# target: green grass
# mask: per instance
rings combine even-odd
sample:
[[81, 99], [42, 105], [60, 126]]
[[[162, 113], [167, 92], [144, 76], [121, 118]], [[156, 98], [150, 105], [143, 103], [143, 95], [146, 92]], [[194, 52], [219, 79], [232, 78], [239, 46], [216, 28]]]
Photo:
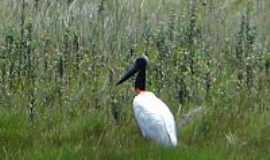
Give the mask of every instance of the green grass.
[[[135, 159], [162, 159], [166, 158], [171, 159], [177, 159], [180, 157], [186, 159], [226, 159], [226, 154], [219, 151], [213, 143], [207, 147], [203, 146], [187, 146], [184, 144], [174, 149], [161, 147], [148, 141], [143, 141], [138, 133], [134, 129], [127, 131], [128, 126], [112, 126], [89, 117], [77, 118], [73, 122], [69, 122], [67, 127], [62, 127], [68, 124], [62, 124], [57, 127], [48, 128], [48, 126], [40, 126], [41, 123], [29, 126], [22, 116], [18, 115], [11, 115], [9, 116], [2, 116], [1, 125], [1, 146], [2, 144], [1, 152], [2, 158], [7, 159], [87, 159], [91, 158], [102, 159], [124, 159], [128, 158]], [[213, 149], [208, 149], [212, 145]], [[217, 150], [216, 153], [212, 151]], [[216, 154], [211, 154], [212, 152]]]
[[[0, 154], [0, 159], [8, 160], [15, 159], [144, 159], [229, 160], [268, 160], [270, 151], [270, 95], [270, 63], [269, 4], [268, 0], [253, 1], [233, 0], [211, 0], [207, 1], [177, 0], [158, 1], [154, 0], [91, 0], [25, 1], [17, 1], [1, 0], [0, 5]], [[132, 110], [132, 100], [135, 95], [128, 90], [133, 86], [131, 81], [118, 87], [114, 85], [128, 66], [137, 56], [145, 54], [151, 59], [147, 74], [147, 88], [167, 103], [179, 123], [182, 115], [199, 106], [204, 106], [206, 112], [180, 131], [178, 136], [180, 143], [176, 148], [166, 148], [142, 138], [134, 120]]]
[[[210, 135], [200, 135], [202, 124], [190, 126], [182, 131], [179, 146], [176, 148], [165, 148], [146, 140], [143, 140], [141, 136], [138, 132], [135, 123], [132, 121], [117, 125], [114, 124], [110, 121], [105, 121], [106, 117], [100, 113], [95, 113], [79, 114], [81, 115], [64, 121], [64, 115], [57, 115], [57, 118], [62, 119], [57, 121], [48, 121], [40, 120], [30, 124], [25, 115], [21, 113], [10, 113], [6, 111], [1, 112], [1, 128], [0, 132], [1, 138], [1, 153], [3, 159], [128, 159], [177, 159], [181, 158], [186, 159], [253, 159], [269, 159], [269, 147], [268, 149], [269, 139], [267, 139], [268, 133], [262, 133], [263, 131], [252, 131], [255, 133], [241, 133], [245, 135], [240, 137], [241, 132], [246, 132], [236, 129], [235, 132], [239, 132], [239, 139], [235, 139], [230, 145], [223, 134], [219, 135], [218, 131], [213, 128]], [[225, 131], [231, 127], [224, 127]], [[245, 126], [244, 129], [252, 128]], [[256, 129], [260, 128], [258, 125]]]

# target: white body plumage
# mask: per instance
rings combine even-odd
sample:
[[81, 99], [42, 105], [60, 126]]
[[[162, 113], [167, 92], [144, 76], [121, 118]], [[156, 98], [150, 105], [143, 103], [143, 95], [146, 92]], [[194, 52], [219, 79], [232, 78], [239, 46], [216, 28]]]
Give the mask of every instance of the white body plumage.
[[133, 104], [133, 108], [136, 120], [139, 127], [144, 137], [155, 141], [161, 144], [168, 146], [176, 146], [177, 144], [177, 137], [175, 120], [173, 115], [165, 103], [164, 103], [151, 92], [146, 91], [139, 93], [134, 99]]

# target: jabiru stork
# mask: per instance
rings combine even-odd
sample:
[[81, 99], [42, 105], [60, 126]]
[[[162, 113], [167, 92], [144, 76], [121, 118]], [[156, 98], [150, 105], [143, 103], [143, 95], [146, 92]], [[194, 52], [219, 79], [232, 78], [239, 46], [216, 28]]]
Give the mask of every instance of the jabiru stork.
[[146, 56], [141, 56], [135, 60], [135, 64], [132, 65], [124, 75], [117, 83], [117, 85], [121, 84], [132, 76], [138, 73], [135, 82], [135, 89], [136, 95], [133, 101], [133, 109], [135, 117], [137, 124], [140, 129], [142, 134], [145, 138], [150, 139], [160, 144], [167, 146], [177, 146], [177, 134], [175, 120], [173, 115], [167, 105], [150, 91], [146, 91], [146, 69], [149, 61]]

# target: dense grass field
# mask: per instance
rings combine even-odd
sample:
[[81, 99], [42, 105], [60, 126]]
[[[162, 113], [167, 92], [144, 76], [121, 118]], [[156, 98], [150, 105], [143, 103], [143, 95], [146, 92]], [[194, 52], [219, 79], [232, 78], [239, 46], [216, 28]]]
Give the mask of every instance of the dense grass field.
[[[31, 159], [65, 160], [74, 159], [150, 159], [220, 160], [270, 160], [270, 17], [270, 0], [265, 0], [0, 0], [0, 160]], [[147, 87], [168, 104], [180, 125], [182, 116], [199, 106], [204, 106], [204, 112], [185, 127], [179, 129], [179, 145], [175, 148], [166, 148], [142, 138], [134, 120], [132, 110], [132, 102], [134, 95], [129, 89], [134, 86], [132, 81], [116, 88], [115, 84], [127, 67], [138, 55], [146, 54], [151, 61], [147, 73]]]

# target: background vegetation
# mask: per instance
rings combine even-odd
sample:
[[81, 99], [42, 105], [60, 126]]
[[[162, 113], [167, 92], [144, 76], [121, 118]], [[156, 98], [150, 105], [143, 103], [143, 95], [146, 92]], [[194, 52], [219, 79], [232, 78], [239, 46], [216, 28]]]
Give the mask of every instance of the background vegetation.
[[[270, 88], [270, 30], [270, 0], [97, 0], [0, 0], [0, 159], [151, 159], [221, 159], [270, 159], [270, 98], [269, 94]], [[131, 82], [116, 88], [115, 83], [128, 65], [140, 54], [148, 55], [151, 62], [148, 72], [148, 89], [154, 92], [168, 104], [178, 120], [185, 113], [198, 106], [203, 106], [207, 109], [203, 116], [179, 132], [180, 145], [174, 149], [164, 148], [142, 138], [134, 121], [131, 107], [134, 94], [127, 89], [133, 86]]]

